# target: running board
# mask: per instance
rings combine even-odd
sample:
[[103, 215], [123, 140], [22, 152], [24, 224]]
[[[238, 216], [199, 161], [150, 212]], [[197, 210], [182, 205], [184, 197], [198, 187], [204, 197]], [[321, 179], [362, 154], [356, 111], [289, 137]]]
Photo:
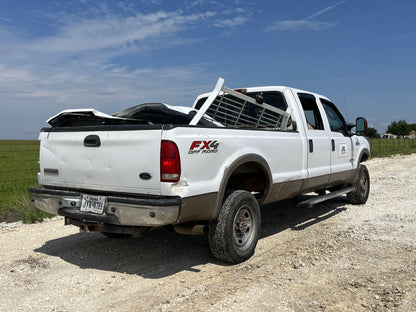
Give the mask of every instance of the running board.
[[325, 201], [348, 193], [354, 190], [356, 188], [353, 186], [345, 188], [344, 188], [340, 190], [332, 192], [328, 194], [320, 196], [317, 196], [311, 199], [303, 201], [297, 204], [298, 207], [307, 208], [309, 208], [317, 204]]

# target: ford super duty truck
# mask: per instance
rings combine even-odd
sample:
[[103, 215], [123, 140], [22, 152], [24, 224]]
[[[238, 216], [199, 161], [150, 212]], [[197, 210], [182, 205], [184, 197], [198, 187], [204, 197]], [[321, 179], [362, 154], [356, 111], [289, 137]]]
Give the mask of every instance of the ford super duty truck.
[[170, 106], [162, 103], [144, 103], [110, 115], [91, 109], [65, 110], [47, 121], [51, 126], [40, 131], [40, 170], [37, 180], [42, 187], [30, 189], [31, 198], [38, 209], [65, 217], [65, 224], [78, 225], [83, 232], [101, 232], [108, 236], [139, 235], [152, 228], [168, 225], [180, 233], [207, 235], [212, 253], [217, 258], [233, 263], [243, 262], [253, 255], [260, 233], [261, 219], [259, 206], [315, 191], [317, 196], [298, 204], [302, 206], [310, 206], [327, 199], [346, 194], [351, 204], [365, 204], [368, 198], [370, 183], [368, 169], [362, 164], [370, 156], [369, 142], [364, 137], [367, 123], [364, 118], [357, 118], [355, 124], [347, 123], [334, 104], [326, 97], [315, 93], [282, 86], [253, 87], [242, 89], [230, 89], [224, 86], [224, 80], [220, 78], [212, 92], [198, 96], [193, 107]]

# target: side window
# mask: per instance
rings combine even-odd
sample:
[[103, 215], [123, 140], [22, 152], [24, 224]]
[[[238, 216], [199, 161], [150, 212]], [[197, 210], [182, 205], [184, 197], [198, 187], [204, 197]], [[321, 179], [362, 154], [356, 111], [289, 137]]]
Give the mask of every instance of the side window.
[[303, 108], [308, 125], [308, 129], [313, 130], [324, 130], [324, 128], [321, 115], [319, 111], [319, 109], [316, 102], [316, 98], [311, 94], [303, 93], [298, 93], [298, 96]]
[[324, 99], [320, 99], [321, 102], [325, 111], [330, 125], [331, 131], [336, 132], [340, 132], [345, 133], [345, 121], [343, 117], [334, 104]]

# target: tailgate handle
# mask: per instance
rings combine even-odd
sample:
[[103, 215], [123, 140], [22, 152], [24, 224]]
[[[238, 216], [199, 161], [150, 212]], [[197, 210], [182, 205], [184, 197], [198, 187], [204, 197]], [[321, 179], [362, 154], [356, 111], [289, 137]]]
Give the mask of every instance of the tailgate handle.
[[84, 146], [89, 147], [99, 147], [101, 144], [99, 136], [95, 135], [88, 135], [84, 140]]

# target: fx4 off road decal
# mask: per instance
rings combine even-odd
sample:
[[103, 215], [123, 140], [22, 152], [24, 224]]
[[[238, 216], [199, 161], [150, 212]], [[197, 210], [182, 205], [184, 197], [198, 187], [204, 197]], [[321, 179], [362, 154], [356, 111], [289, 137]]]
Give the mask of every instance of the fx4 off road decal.
[[188, 152], [188, 154], [197, 154], [202, 153], [200, 154], [211, 153], [217, 153], [219, 144], [216, 140], [212, 141], [193, 141]]

